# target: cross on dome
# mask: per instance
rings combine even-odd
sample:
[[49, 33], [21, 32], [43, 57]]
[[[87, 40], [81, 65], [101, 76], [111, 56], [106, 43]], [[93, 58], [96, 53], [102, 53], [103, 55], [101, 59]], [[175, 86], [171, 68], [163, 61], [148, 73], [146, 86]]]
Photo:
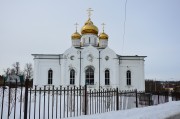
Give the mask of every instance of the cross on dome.
[[77, 32], [77, 28], [78, 24], [77, 22], [74, 24], [76, 29], [75, 33], [74, 33], [71, 35], [71, 39], [74, 40], [75, 39], [76, 40], [81, 38], [81, 35]]
[[104, 26], [107, 24], [103, 23], [101, 24], [102, 26], [103, 32], [104, 34]]
[[91, 34], [98, 35], [98, 29], [93, 23], [93, 21], [92, 23], [90, 16], [91, 18], [91, 12], [94, 11], [90, 8], [86, 11], [88, 11], [88, 17], [89, 17], [87, 21], [86, 21], [84, 25], [81, 29], [81, 33], [82, 35], [87, 34]]
[[104, 29], [105, 23], [100, 24], [102, 25], [103, 32], [102, 32], [99, 36], [100, 41], [102, 39], [106, 40], [104, 39], [108, 40], [108, 36], [104, 31]]
[[87, 9], [89, 20], [92, 14], [90, 13], [95, 10], [92, 10], [92, 8], [90, 8], [88, 10]]
[[77, 22], [73, 25], [75, 25], [76, 31], [77, 33], [77, 27], [79, 24]]

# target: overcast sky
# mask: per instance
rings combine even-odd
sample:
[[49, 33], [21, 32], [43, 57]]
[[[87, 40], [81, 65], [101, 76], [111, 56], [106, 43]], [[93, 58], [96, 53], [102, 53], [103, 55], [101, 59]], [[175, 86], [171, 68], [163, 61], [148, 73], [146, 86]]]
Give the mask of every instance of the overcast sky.
[[67, 49], [71, 47], [71, 35], [75, 30], [74, 24], [78, 21], [78, 32], [87, 20], [87, 10], [90, 6], [94, 10], [91, 18], [94, 23], [99, 29], [100, 33], [103, 30], [101, 25], [104, 21], [105, 25], [105, 31], [109, 36], [109, 47], [115, 51], [118, 55], [139, 55], [148, 56], [145, 60], [145, 79], [168, 80], [180, 80], [180, 0], [128, 0], [127, 3], [126, 26], [126, 30], [123, 49], [123, 28], [125, 16], [125, 0], [47, 0], [5, 0], [0, 0], [0, 74], [3, 74], [3, 70], [9, 67], [11, 67], [14, 62], [20, 62], [22, 71], [24, 68], [25, 63], [33, 63], [33, 58], [30, 54], [62, 54]]

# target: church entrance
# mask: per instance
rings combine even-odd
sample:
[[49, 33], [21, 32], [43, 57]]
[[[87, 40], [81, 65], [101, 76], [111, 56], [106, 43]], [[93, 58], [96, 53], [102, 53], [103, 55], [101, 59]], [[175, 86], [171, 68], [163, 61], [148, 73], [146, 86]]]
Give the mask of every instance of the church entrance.
[[88, 67], [88, 69], [86, 71], [86, 77], [85, 84], [90, 85], [94, 85], [94, 71], [92, 67]]

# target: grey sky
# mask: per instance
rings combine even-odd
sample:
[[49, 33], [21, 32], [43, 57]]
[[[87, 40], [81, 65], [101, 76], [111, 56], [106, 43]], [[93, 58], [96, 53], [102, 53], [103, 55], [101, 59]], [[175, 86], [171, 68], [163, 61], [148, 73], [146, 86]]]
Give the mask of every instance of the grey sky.
[[5, 0], [1, 0], [0, 5], [0, 74], [3, 74], [3, 69], [11, 67], [14, 62], [19, 61], [23, 70], [24, 64], [29, 62], [33, 63], [33, 57], [30, 55], [36, 53], [44, 54], [60, 54], [62, 53], [71, 46], [71, 35], [75, 30], [74, 22], [78, 22], [78, 32], [87, 20], [87, 14], [86, 10], [90, 7], [94, 10], [92, 17], [92, 20], [96, 26], [98, 26], [100, 32], [103, 30], [101, 25], [104, 21], [105, 25], [105, 31], [109, 36], [109, 47], [113, 49], [117, 54], [124, 55], [143, 55], [147, 56], [145, 63], [145, 75], [146, 79], [167, 80], [180, 80], [180, 27], [180, 0], [128, 0], [127, 7], [127, 13], [126, 30], [124, 46], [124, 50], [122, 52], [123, 36], [124, 8], [125, 0], [107, 0], [109, 1], [101, 0], [62, 0], [32, 0], [28, 1], [20, 0], [13, 0], [9, 1]]

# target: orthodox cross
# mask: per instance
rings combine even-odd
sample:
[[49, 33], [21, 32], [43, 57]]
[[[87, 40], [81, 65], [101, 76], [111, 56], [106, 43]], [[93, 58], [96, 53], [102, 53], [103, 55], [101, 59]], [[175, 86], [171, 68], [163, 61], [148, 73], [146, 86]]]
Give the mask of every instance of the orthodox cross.
[[76, 28], [76, 32], [77, 32], [77, 28], [78, 24], [77, 22], [74, 24]]
[[102, 25], [103, 32], [104, 34], [104, 29], [105, 23], [100, 24]]
[[90, 7], [88, 10], [87, 9], [89, 20], [92, 14], [90, 13], [93, 11]]

